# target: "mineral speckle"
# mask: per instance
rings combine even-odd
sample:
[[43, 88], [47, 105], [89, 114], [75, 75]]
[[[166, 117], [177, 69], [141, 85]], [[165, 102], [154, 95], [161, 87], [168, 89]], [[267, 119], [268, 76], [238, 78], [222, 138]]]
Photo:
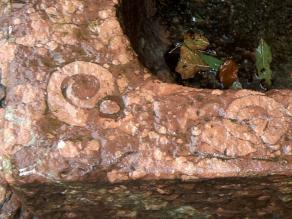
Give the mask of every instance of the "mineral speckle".
[[[291, 192], [277, 200], [273, 198], [275, 190], [267, 191], [256, 182], [269, 183], [277, 188], [291, 191], [292, 94], [290, 90], [275, 90], [264, 94], [252, 91], [207, 90], [195, 89], [160, 82], [141, 65], [123, 32], [116, 14], [117, 1], [103, 0], [98, 4], [94, 0], [54, 1], [37, 0], [9, 14], [0, 5], [0, 13], [7, 25], [12, 27], [10, 39], [4, 38], [5, 28], [0, 28], [0, 54], [1, 84], [7, 88], [5, 109], [0, 107], [0, 170], [1, 182], [9, 183], [11, 187], [35, 214], [41, 218], [95, 218], [100, 215], [119, 217], [145, 218], [149, 215], [159, 219], [161, 214], [176, 218], [199, 214], [196, 208], [207, 213], [198, 203], [211, 197], [210, 212], [217, 215], [229, 215], [230, 205], [213, 197], [209, 191], [216, 191], [219, 197], [224, 186], [232, 187], [232, 196], [225, 189], [221, 197], [239, 197], [233, 202], [234, 206], [241, 206], [243, 197], [239, 195], [237, 185], [252, 197], [260, 198], [262, 194], [271, 197], [271, 206], [277, 206], [276, 212], [286, 212], [285, 204], [289, 204]], [[283, 175], [280, 180], [276, 177], [270, 180], [266, 175]], [[229, 177], [251, 177], [246, 180], [233, 180]], [[210, 188], [208, 181], [202, 184], [196, 184], [196, 180], [211, 180]], [[188, 190], [191, 184], [196, 189], [202, 186], [202, 191]], [[240, 212], [234, 212], [235, 216], [242, 216]], [[252, 216], [248, 210], [246, 215]]]

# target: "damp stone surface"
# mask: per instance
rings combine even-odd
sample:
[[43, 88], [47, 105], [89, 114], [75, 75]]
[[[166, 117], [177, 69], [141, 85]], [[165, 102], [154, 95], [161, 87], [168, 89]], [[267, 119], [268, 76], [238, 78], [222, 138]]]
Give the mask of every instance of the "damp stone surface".
[[[117, 11], [118, 7], [136, 5], [138, 1], [129, 2], [112, 0], [51, 0], [33, 0], [20, 3], [5, 1], [0, 2], [0, 52], [1, 86], [5, 87], [5, 103], [0, 109], [0, 205], [2, 218], [161, 218], [289, 218], [292, 213], [292, 90], [274, 90], [264, 93], [248, 90], [216, 90], [198, 89], [162, 82], [142, 65], [123, 30]], [[144, 1], [140, 6], [140, 11], [147, 9], [152, 1]]]

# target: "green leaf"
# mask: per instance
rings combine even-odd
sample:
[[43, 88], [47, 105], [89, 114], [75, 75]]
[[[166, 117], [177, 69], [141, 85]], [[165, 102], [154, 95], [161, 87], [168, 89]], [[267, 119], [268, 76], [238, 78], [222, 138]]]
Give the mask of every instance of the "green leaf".
[[265, 39], [261, 39], [258, 47], [256, 50], [256, 66], [259, 79], [265, 81], [267, 85], [271, 86], [272, 82], [272, 71], [270, 66], [272, 61], [272, 54], [270, 46], [263, 40]]
[[202, 53], [200, 53], [200, 56], [201, 58], [204, 62], [205, 63], [211, 68], [216, 71], [218, 71], [220, 67], [224, 62], [221, 60], [213, 56]]

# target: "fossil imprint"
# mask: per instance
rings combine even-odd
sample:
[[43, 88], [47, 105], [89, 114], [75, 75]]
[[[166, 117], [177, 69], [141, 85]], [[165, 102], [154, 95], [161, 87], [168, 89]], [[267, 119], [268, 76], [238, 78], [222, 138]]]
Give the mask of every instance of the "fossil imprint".
[[48, 105], [52, 113], [60, 120], [68, 124], [75, 126], [85, 126], [89, 114], [91, 109], [95, 108], [102, 99], [112, 95], [115, 93], [115, 81], [111, 73], [106, 69], [96, 64], [86, 62], [78, 61], [69, 64], [57, 71], [53, 73], [50, 79], [47, 90], [48, 94]]

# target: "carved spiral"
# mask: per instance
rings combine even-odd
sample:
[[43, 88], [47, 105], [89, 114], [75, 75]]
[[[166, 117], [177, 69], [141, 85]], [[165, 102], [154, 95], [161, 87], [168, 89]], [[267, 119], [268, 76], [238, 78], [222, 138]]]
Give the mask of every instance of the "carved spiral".
[[203, 153], [212, 154], [216, 153], [225, 156], [229, 156], [233, 157], [244, 156], [251, 154], [261, 153], [265, 155], [266, 149], [276, 150], [280, 149], [281, 145], [280, 141], [287, 132], [289, 128], [288, 113], [284, 106], [273, 99], [260, 93], [242, 90], [236, 94], [237, 98], [232, 102], [224, 112], [221, 112], [222, 117], [214, 119], [206, 123], [202, 126], [194, 127], [191, 131], [191, 152], [194, 153], [198, 152]]
[[273, 99], [263, 95], [252, 95], [239, 98], [232, 102], [227, 110], [226, 114], [227, 118], [248, 124], [250, 128], [254, 131], [257, 136], [260, 137], [265, 144], [272, 145], [277, 144], [277, 143], [287, 131], [288, 127], [287, 117], [286, 110], [283, 105], [277, 102]]
[[48, 105], [51, 112], [60, 120], [68, 124], [76, 126], [85, 126], [89, 114], [89, 110], [95, 108], [100, 100], [106, 97], [114, 94], [115, 88], [114, 78], [108, 70], [99, 65], [87, 62], [78, 61], [69, 64], [60, 69], [52, 74], [47, 87]]

